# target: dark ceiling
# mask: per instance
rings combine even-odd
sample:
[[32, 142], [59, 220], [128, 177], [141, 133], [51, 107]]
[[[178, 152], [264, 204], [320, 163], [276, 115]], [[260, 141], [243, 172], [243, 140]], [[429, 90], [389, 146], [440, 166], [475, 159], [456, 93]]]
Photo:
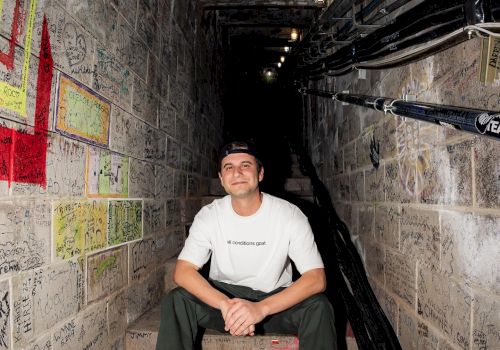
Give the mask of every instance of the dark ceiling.
[[323, 3], [313, 0], [252, 0], [248, 1], [228, 0], [202, 0], [200, 3], [204, 12], [211, 11], [216, 11], [218, 24], [221, 28], [223, 36], [223, 44], [229, 59], [233, 60], [235, 56], [251, 58], [253, 62], [262, 65], [276, 65], [285, 46], [292, 47], [299, 41], [291, 41], [291, 33], [294, 28], [300, 33], [306, 31], [321, 11]]
[[[301, 100], [295, 88], [285, 79], [287, 68], [291, 66], [287, 59], [281, 68], [277, 67], [281, 56], [286, 56], [285, 47], [292, 48], [300, 42], [300, 35], [307, 32], [316, 18], [321, 14], [324, 5], [322, 1], [308, 0], [200, 0], [199, 4], [204, 15], [215, 18], [221, 36], [219, 40], [224, 50], [225, 73], [224, 82], [225, 96], [224, 100], [225, 120], [224, 134], [226, 139], [249, 138], [271, 141], [276, 148], [277, 138], [286, 133], [283, 127], [292, 126], [291, 120], [299, 117], [301, 109], [295, 100]], [[267, 69], [272, 69], [276, 78], [271, 84], [263, 74]], [[291, 36], [292, 30], [299, 32], [299, 38], [293, 42]]]

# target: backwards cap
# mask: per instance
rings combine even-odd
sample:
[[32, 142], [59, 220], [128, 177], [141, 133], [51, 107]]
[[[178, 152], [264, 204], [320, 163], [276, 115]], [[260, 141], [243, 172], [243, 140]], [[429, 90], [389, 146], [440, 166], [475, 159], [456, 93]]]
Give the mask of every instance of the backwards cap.
[[220, 167], [222, 160], [227, 156], [231, 154], [238, 153], [246, 153], [251, 155], [255, 157], [260, 168], [262, 164], [259, 158], [256, 148], [251, 144], [247, 142], [239, 141], [234, 141], [229, 143], [222, 147], [219, 153], [219, 167]]

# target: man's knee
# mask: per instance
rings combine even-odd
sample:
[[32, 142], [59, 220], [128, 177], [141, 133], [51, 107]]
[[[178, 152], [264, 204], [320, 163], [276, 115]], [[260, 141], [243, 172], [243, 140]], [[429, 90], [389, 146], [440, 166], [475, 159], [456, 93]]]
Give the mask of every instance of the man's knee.
[[333, 318], [334, 317], [333, 313], [333, 309], [331, 304], [327, 297], [323, 294], [317, 294], [310, 297], [304, 301], [304, 306], [312, 311], [316, 313], [318, 312]]

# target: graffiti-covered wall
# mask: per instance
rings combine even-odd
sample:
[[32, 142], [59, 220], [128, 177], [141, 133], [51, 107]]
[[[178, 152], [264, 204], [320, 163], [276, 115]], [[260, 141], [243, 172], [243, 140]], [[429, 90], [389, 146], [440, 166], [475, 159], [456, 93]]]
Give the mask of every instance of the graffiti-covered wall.
[[[496, 349], [500, 347], [500, 142], [438, 126], [316, 97], [309, 97], [309, 146], [316, 166], [329, 190], [337, 211], [346, 224], [363, 260], [373, 289], [399, 337], [403, 349]], [[311, 87], [333, 91], [401, 99], [406, 93], [418, 101], [500, 111], [498, 80], [487, 86], [479, 82], [481, 44], [479, 39], [474, 39], [424, 60], [398, 68], [378, 71], [368, 71], [365, 80], [360, 72], [312, 83]]]
[[216, 175], [215, 152], [221, 141], [222, 111], [217, 77], [221, 72], [220, 50], [216, 32], [210, 18], [197, 21], [196, 1], [178, 0], [3, 0], [0, 4], [0, 349], [117, 349], [123, 347], [123, 336], [127, 325], [158, 302], [163, 290], [165, 261], [176, 253], [183, 242], [185, 228], [199, 208], [210, 178]]

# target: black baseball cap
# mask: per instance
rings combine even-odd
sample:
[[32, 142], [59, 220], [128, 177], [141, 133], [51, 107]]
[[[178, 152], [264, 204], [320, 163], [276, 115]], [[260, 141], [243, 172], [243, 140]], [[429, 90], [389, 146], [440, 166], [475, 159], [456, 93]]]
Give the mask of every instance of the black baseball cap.
[[255, 157], [257, 164], [260, 168], [262, 166], [262, 162], [260, 161], [258, 153], [256, 148], [254, 144], [250, 142], [242, 141], [235, 141], [228, 143], [221, 148], [219, 152], [219, 158], [218, 156], [219, 164], [219, 168], [220, 168], [222, 160], [227, 156], [231, 154], [238, 153], [246, 153], [251, 155]]

